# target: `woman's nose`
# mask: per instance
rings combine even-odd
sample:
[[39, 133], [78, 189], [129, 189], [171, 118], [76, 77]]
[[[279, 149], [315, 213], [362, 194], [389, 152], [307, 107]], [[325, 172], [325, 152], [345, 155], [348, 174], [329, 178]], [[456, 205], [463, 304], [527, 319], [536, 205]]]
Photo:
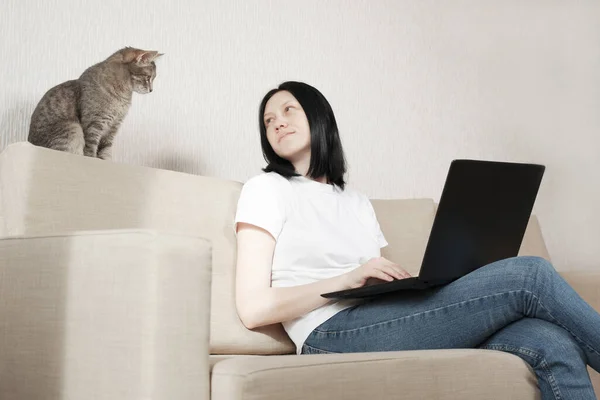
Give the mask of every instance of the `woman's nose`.
[[276, 122], [275, 126], [277, 130], [281, 128], [283, 128], [287, 127], [287, 123], [286, 121], [282, 119], [278, 119]]

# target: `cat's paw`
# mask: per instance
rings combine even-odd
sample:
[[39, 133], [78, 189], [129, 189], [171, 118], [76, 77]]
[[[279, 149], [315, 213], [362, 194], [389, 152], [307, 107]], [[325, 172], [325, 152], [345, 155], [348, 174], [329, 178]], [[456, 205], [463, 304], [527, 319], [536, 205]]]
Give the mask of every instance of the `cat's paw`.
[[110, 151], [100, 151], [97, 156], [97, 158], [107, 161], [111, 161], [112, 159], [112, 155]]

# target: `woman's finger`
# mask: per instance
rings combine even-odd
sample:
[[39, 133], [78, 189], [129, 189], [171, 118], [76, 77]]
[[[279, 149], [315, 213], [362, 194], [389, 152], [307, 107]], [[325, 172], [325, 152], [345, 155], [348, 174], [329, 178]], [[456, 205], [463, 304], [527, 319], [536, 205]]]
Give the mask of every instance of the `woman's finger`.
[[403, 279], [402, 275], [392, 267], [382, 265], [377, 268], [376, 269], [395, 279]]
[[400, 272], [402, 273], [405, 278], [409, 278], [412, 277], [407, 271], [401, 268], [400, 267]]
[[395, 263], [390, 262], [389, 264], [388, 264], [390, 268], [397, 272], [398, 276], [399, 276], [398, 279], [408, 278], [412, 276], [407, 272], [407, 271], [400, 267], [400, 265]]
[[378, 269], [374, 269], [370, 275], [370, 277], [375, 278], [382, 279], [380, 280], [390, 281], [394, 280], [394, 276], [389, 274], [382, 270]]

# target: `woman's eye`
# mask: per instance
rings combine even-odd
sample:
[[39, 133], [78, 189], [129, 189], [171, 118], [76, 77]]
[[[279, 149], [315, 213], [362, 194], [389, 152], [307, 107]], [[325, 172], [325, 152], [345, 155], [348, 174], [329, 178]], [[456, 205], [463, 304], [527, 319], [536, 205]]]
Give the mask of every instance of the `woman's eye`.
[[285, 112], [287, 112], [293, 107], [290, 106], [285, 107]]
[[268, 125], [271, 121], [273, 119], [269, 118], [266, 120], [265, 121], [265, 125]]

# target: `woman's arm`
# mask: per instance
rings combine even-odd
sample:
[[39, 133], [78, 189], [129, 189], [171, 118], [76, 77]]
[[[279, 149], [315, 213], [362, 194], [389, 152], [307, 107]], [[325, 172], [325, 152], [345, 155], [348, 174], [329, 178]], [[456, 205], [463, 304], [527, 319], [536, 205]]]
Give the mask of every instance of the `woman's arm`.
[[271, 287], [271, 273], [272, 261], [276, 242], [273, 236], [263, 229], [247, 223], [238, 223], [237, 242], [236, 289], [236, 305], [239, 317], [244, 325], [249, 329], [295, 319], [331, 301], [320, 296], [323, 293], [363, 286], [369, 277], [385, 280], [401, 279], [410, 275], [396, 265], [382, 258], [372, 260], [351, 272], [335, 277], [308, 284], [293, 287], [277, 288]]
[[239, 316], [245, 326], [249, 329], [290, 320], [305, 314], [327, 303], [329, 300], [319, 295], [323, 293], [344, 289], [343, 280], [339, 277], [331, 278], [310, 284], [283, 288], [271, 288], [271, 272], [272, 262], [276, 240], [266, 231], [253, 225], [242, 223], [238, 223], [237, 243], [236, 290], [236, 304]]

